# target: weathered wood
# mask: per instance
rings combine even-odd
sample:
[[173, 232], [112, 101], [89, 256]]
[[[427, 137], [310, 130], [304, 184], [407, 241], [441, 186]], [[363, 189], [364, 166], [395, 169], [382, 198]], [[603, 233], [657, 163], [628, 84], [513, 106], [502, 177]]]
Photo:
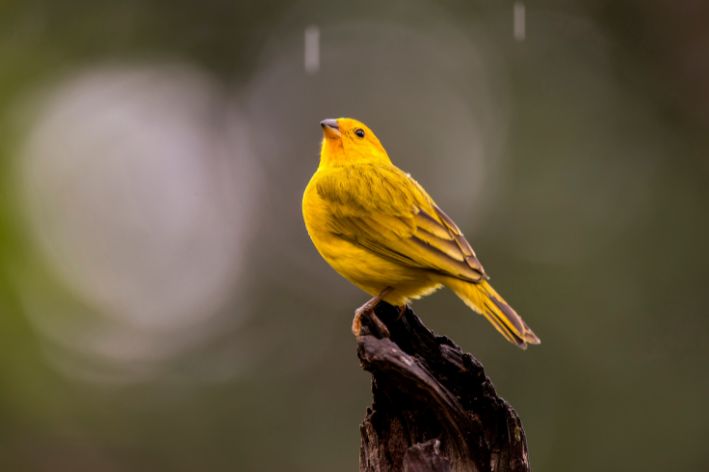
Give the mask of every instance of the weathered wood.
[[367, 317], [363, 318], [363, 335], [357, 338], [359, 358], [364, 369], [372, 374], [373, 401], [361, 426], [360, 472], [469, 472], [523, 472], [529, 470], [525, 435], [519, 418], [511, 406], [498, 396], [481, 363], [471, 355], [464, 352], [449, 339], [432, 333], [409, 308], [401, 317], [398, 308], [380, 302], [375, 311], [389, 329], [390, 338], [383, 337]]

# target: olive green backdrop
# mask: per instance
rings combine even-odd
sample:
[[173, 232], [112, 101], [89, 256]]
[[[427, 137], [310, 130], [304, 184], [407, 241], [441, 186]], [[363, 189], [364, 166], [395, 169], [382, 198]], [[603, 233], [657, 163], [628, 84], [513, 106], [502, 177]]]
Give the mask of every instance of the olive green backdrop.
[[373, 127], [397, 164], [412, 173], [461, 226], [499, 289], [544, 342], [521, 353], [449, 293], [438, 293], [415, 304], [415, 311], [433, 328], [481, 358], [500, 393], [516, 407], [527, 430], [532, 467], [542, 471], [709, 470], [707, 339], [709, 124], [709, 8], [700, 2], [608, 1], [527, 3], [525, 30], [513, 34], [513, 3], [501, 2], [164, 1], [9, 1], [0, 4], [0, 469], [10, 471], [133, 470], [357, 471], [360, 421], [369, 402], [369, 377], [358, 368], [349, 327], [353, 309], [366, 298], [323, 263], [307, 238], [300, 215], [300, 195], [317, 163], [321, 118], [353, 115]]

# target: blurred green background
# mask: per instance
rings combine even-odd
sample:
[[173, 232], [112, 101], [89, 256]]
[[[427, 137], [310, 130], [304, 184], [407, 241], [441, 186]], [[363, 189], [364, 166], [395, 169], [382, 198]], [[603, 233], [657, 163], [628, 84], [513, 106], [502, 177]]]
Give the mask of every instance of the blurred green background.
[[500, 393], [516, 407], [526, 427], [533, 469], [544, 471], [709, 470], [708, 327], [704, 296], [709, 276], [707, 201], [709, 197], [709, 6], [701, 1], [542, 1], [526, 4], [525, 30], [513, 34], [513, 3], [469, 1], [328, 2], [322, 1], [4, 1], [0, 6], [0, 466], [0, 471], [128, 470], [357, 471], [360, 421], [369, 402], [369, 377], [359, 369], [349, 328], [353, 309], [366, 298], [327, 267], [307, 239], [300, 213], [300, 195], [317, 164], [321, 118], [353, 115], [373, 127], [396, 163], [420, 181], [464, 230], [499, 289], [543, 339], [541, 347], [519, 352], [448, 292], [415, 303], [416, 312], [434, 329], [451, 337], [482, 360]]

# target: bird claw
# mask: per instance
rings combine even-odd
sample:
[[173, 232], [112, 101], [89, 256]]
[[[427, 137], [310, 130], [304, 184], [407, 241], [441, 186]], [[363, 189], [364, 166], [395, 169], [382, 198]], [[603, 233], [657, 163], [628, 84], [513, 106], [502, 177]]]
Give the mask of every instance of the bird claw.
[[[368, 328], [369, 334], [379, 335], [380, 337], [389, 338], [390, 334], [389, 330], [377, 315], [375, 311], [376, 307], [383, 298], [394, 289], [391, 287], [386, 287], [376, 296], [369, 300], [355, 311], [355, 315], [352, 324], [352, 331], [356, 338], [363, 335], [362, 328], [362, 317], [366, 316], [370, 322]], [[372, 327], [376, 329], [372, 333]]]
[[[352, 331], [354, 336], [357, 337], [364, 335], [362, 324], [362, 318], [366, 316], [370, 322], [368, 327], [371, 334], [378, 334], [382, 337], [386, 338], [390, 337], [390, 333], [387, 327], [376, 314], [374, 309], [380, 300], [378, 300], [374, 303], [367, 303], [355, 311], [355, 315], [352, 322]], [[374, 332], [372, 332], [372, 324], [375, 328]]]

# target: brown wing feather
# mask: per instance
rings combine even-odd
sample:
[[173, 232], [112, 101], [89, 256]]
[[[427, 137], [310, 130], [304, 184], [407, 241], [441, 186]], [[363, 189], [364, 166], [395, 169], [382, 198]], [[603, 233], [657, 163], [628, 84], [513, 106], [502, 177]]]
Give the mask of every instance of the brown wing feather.
[[419, 210], [415, 218], [416, 226], [416, 233], [412, 236], [418, 243], [427, 245], [430, 250], [436, 251], [446, 257], [456, 267], [457, 271], [450, 274], [460, 278], [474, 282], [487, 277], [473, 250], [453, 221], [434, 204], [431, 205], [437, 217], [435, 217], [423, 210]]
[[471, 246], [465, 238], [462, 232], [451, 218], [441, 209], [434, 203], [433, 206], [436, 212], [452, 235], [461, 251], [465, 255], [466, 261], [471, 268], [479, 272], [487, 279], [490, 279], [486, 274], [484, 269]]

